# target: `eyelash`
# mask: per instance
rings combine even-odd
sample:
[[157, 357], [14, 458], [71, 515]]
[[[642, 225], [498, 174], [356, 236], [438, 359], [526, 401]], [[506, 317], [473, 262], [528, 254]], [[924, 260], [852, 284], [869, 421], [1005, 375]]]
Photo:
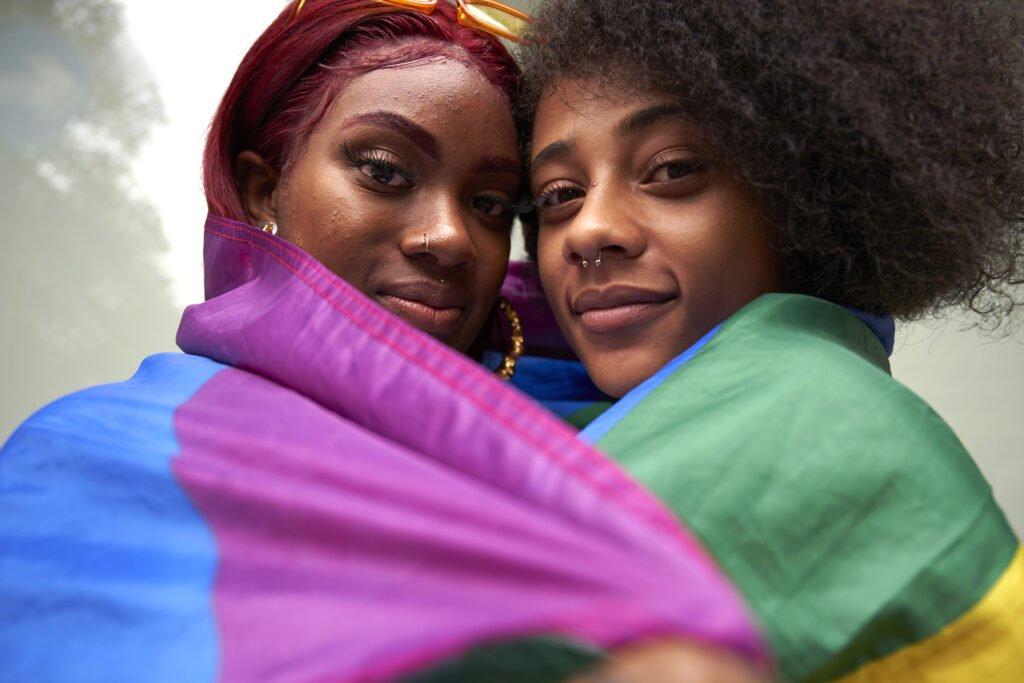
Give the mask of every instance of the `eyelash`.
[[[373, 149], [365, 151], [356, 151], [347, 145], [343, 145], [343, 151], [350, 164], [357, 169], [365, 165], [371, 166], [375, 172], [396, 174], [401, 176], [412, 186], [416, 185], [418, 177], [414, 174], [405, 170], [393, 162], [387, 152], [379, 149]], [[506, 215], [502, 216], [484, 216], [491, 220], [502, 220], [516, 216], [520, 212], [517, 205], [499, 196], [486, 194], [477, 196], [473, 200], [482, 198], [492, 201], [503, 207]]]
[[548, 201], [559, 192], [566, 190], [575, 190], [579, 189], [577, 185], [568, 181], [559, 181], [543, 191], [540, 196], [534, 199], [532, 203], [537, 210], [542, 210], [548, 207]]
[[670, 179], [666, 181], [656, 181], [646, 180], [644, 184], [650, 184], [654, 183], [661, 184], [680, 181], [686, 179], [684, 177], [703, 171], [710, 169], [710, 162], [701, 159], [691, 160], [676, 157], [670, 158], [656, 159], [653, 161], [644, 177], [648, 179], [652, 177], [658, 172], [666, 168], [674, 166], [679, 166], [686, 167], [687, 171], [682, 178]]
[[[655, 186], [672, 186], [678, 183], [684, 183], [695, 174], [709, 169], [711, 165], [708, 161], [700, 159], [688, 160], [675, 157], [654, 160], [644, 175], [644, 179], [641, 184]], [[534, 199], [532, 203], [538, 214], [543, 215], [547, 210], [554, 211], [578, 199], [586, 194], [577, 184], [566, 180], [556, 182], [541, 192], [540, 196]], [[680, 177], [663, 180], [653, 180], [654, 176], [664, 169], [674, 166], [685, 167], [685, 171]], [[550, 204], [551, 199], [564, 191], [575, 191], [580, 194], [555, 205]]]
[[376, 171], [383, 173], [393, 173], [401, 176], [410, 184], [415, 185], [418, 180], [417, 176], [394, 163], [387, 152], [379, 149], [374, 149], [363, 151], [355, 151], [347, 145], [343, 145], [343, 150], [346, 157], [356, 169], [364, 165], [369, 165]]

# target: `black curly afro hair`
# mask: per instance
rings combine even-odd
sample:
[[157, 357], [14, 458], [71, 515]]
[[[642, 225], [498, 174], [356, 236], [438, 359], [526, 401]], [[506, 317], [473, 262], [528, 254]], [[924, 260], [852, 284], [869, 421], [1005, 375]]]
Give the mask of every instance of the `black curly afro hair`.
[[[793, 290], [872, 312], [913, 319], [953, 305], [964, 305], [979, 313], [985, 326], [997, 328], [1021, 303], [1024, 251], [1024, 2], [951, 0], [546, 0], [538, 11], [531, 38], [520, 54], [526, 75], [525, 107], [534, 108], [545, 91], [561, 79], [583, 79], [633, 92], [656, 92], [673, 97], [706, 132], [715, 151], [757, 193]], [[535, 255], [536, 230], [527, 225], [527, 236]]]

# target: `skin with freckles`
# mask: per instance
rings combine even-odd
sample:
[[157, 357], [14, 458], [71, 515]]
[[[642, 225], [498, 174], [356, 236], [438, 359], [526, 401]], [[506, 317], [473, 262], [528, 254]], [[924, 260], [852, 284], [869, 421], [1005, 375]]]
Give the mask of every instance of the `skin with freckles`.
[[353, 78], [284, 170], [272, 168], [251, 150], [238, 155], [237, 170], [250, 220], [255, 224], [271, 219], [279, 224], [279, 236], [293, 242], [375, 301], [459, 351], [468, 350], [492, 310], [507, 268], [513, 212], [510, 206], [520, 192], [517, 136], [508, 101], [477, 70], [450, 58], [440, 58], [372, 71]]
[[561, 80], [540, 101], [533, 134], [530, 185], [538, 207], [538, 261], [542, 282], [560, 327], [599, 388], [618, 398], [638, 385], [751, 300], [766, 292], [783, 290], [779, 261], [751, 193], [708, 153], [697, 130], [668, 99], [653, 93], [632, 93], [624, 97], [597, 96], [596, 83]]

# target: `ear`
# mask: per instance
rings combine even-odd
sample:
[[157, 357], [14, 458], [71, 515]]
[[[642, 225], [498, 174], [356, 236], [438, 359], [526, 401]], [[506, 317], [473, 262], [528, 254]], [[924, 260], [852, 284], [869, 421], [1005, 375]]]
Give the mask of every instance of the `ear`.
[[256, 152], [247, 150], [240, 153], [236, 158], [235, 171], [247, 217], [252, 225], [256, 225], [269, 220], [277, 221], [277, 189], [280, 177], [279, 173]]

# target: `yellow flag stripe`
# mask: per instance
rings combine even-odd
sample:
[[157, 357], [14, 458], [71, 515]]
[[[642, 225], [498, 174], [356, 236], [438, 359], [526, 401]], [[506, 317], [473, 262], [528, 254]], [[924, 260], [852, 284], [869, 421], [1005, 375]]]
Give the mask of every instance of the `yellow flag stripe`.
[[841, 679], [841, 683], [867, 683], [905, 681], [922, 683], [1018, 683], [1024, 682], [1024, 548], [1018, 548], [1007, 569], [986, 595], [965, 614], [930, 638], [866, 665], [852, 674]]

